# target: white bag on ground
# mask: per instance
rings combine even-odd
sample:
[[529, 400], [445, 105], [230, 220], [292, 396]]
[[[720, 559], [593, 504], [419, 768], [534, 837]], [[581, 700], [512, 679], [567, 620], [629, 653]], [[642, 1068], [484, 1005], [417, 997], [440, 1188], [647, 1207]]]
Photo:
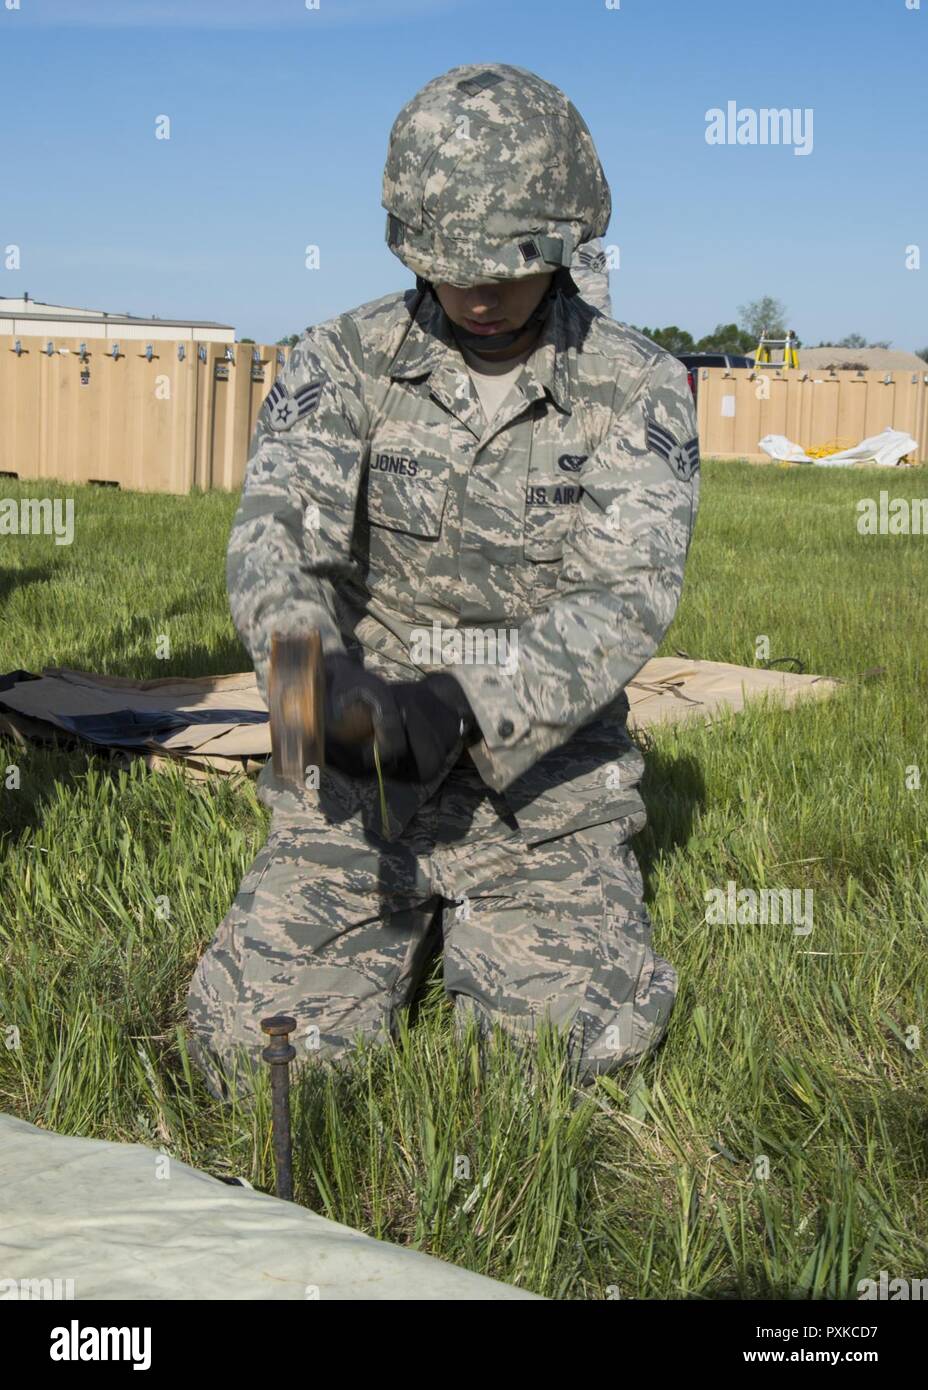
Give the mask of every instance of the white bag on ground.
[[768, 435], [759, 441], [759, 448], [776, 460], [803, 463], [812, 463], [822, 466], [847, 466], [864, 463], [885, 466], [895, 466], [906, 454], [917, 453], [918, 442], [908, 434], [888, 427], [880, 434], [867, 438], [852, 448], [824, 457], [812, 459], [800, 447], [781, 435]]

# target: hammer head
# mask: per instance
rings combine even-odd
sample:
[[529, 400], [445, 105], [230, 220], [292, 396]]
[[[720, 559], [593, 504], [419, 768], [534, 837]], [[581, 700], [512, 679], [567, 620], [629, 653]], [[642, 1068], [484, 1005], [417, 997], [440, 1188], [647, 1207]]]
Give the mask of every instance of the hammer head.
[[[322, 768], [325, 764], [325, 666], [320, 633], [316, 630], [295, 634], [273, 633], [268, 678], [268, 697], [273, 764], [276, 776], [303, 786], [308, 767]], [[373, 739], [374, 727], [369, 706], [357, 703], [340, 713], [329, 729], [331, 737], [348, 745]]]
[[303, 634], [273, 634], [268, 679], [268, 698], [273, 765], [276, 776], [303, 785], [308, 766], [320, 767], [324, 765], [325, 728], [324, 723], [324, 667], [320, 633], [314, 630]]

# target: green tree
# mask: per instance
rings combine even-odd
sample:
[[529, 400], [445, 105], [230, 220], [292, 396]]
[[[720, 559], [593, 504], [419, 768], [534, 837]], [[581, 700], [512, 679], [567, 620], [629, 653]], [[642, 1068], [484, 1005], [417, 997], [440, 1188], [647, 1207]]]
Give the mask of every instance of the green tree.
[[763, 330], [771, 337], [784, 337], [787, 330], [787, 307], [780, 301], [768, 295], [738, 307], [739, 323], [742, 330], [747, 333], [756, 345]]
[[665, 328], [654, 328], [642, 327], [635, 329], [667, 351], [676, 356], [695, 351], [694, 342], [691, 334], [675, 326], [669, 326]]
[[928, 362], [928, 346], [923, 347], [923, 348], [916, 350], [916, 355]]
[[872, 341], [868, 342], [864, 336], [857, 333], [851, 333], [835, 344], [828, 344], [824, 346], [835, 346], [845, 348], [880, 348], [887, 349], [892, 345], [889, 340]]
[[637, 330], [672, 354], [677, 356], [700, 352], [714, 352], [741, 355], [750, 354], [757, 344], [751, 334], [739, 328], [737, 324], [717, 324], [713, 331], [697, 341], [685, 330], [673, 325], [662, 328], [641, 327]]
[[717, 325], [713, 332], [705, 336], [696, 343], [694, 352], [716, 352], [740, 355], [752, 354], [758, 342], [749, 332], [739, 328], [736, 323]]

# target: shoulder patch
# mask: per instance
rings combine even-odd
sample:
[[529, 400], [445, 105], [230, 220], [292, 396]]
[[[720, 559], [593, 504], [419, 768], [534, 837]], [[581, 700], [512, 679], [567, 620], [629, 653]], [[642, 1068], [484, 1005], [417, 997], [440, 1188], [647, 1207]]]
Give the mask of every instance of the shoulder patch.
[[684, 443], [679, 443], [667, 429], [648, 416], [646, 420], [646, 446], [665, 460], [681, 479], [689, 480], [699, 468], [699, 441], [697, 436]]
[[575, 254], [576, 264], [581, 268], [601, 273], [606, 271], [606, 260], [605, 253], [601, 250], [592, 250], [585, 244], [579, 248]]
[[320, 378], [298, 388], [292, 393], [280, 378], [273, 385], [265, 400], [266, 416], [267, 423], [272, 430], [279, 431], [288, 430], [318, 406], [325, 378]]

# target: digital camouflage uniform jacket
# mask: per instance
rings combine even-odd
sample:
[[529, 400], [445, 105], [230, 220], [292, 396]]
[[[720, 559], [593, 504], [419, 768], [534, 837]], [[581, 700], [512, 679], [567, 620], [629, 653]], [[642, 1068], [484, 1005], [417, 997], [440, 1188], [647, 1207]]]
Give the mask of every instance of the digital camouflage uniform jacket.
[[[693, 403], [684, 367], [646, 338], [558, 289], [534, 352], [489, 424], [440, 304], [421, 286], [378, 299], [306, 331], [262, 408], [229, 545], [228, 578], [232, 613], [265, 694], [271, 632], [322, 629], [324, 650], [361, 647], [365, 664], [390, 679], [409, 679], [429, 670], [451, 670], [467, 694], [483, 737], [468, 751], [486, 784], [502, 795], [529, 844], [638, 811], [642, 761], [624, 729], [628, 707], [623, 688], [656, 649], [677, 608], [698, 501], [698, 443]], [[513, 633], [515, 663], [444, 665], [434, 648], [414, 661], [416, 632], [448, 634], [448, 628]], [[289, 792], [266, 770], [267, 799], [328, 800], [342, 816], [358, 811], [372, 830], [381, 831], [377, 785], [325, 770], [322, 791]], [[442, 781], [421, 787], [387, 780], [390, 840]]]

